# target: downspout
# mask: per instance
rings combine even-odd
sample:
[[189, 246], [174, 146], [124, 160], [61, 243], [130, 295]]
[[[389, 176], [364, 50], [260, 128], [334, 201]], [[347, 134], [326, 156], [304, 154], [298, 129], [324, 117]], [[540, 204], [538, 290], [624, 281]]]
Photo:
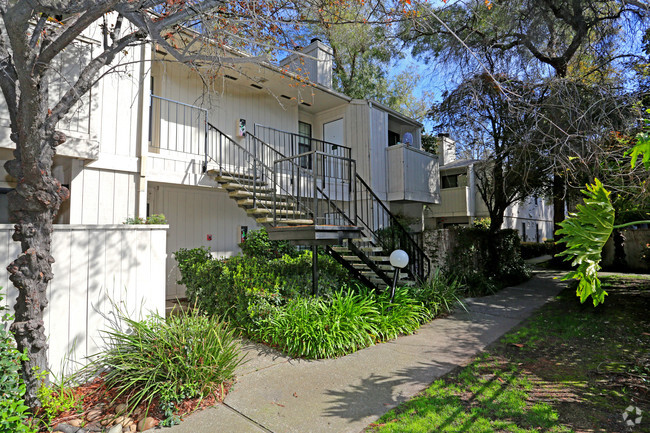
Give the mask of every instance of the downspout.
[[469, 221], [470, 226], [473, 226], [474, 220], [476, 216], [476, 187], [474, 169], [474, 164], [470, 164], [468, 167], [468, 180], [469, 192], [467, 198], [467, 206]]
[[[144, 101], [150, 101], [149, 95], [152, 91], [146, 92], [147, 83], [151, 83], [149, 79], [151, 72], [152, 63], [151, 54], [151, 48], [148, 43], [141, 46], [141, 57], [140, 61], [138, 103], [136, 150], [136, 156], [139, 160], [138, 164], [136, 204], [135, 212], [137, 217], [143, 218], [147, 218], [148, 184], [146, 176], [147, 166], [147, 158], [149, 134], [149, 125], [144, 125], [145, 117], [149, 122], [148, 109]], [[148, 70], [146, 64], [150, 64]], [[145, 110], [147, 110], [147, 115], [145, 115]]]

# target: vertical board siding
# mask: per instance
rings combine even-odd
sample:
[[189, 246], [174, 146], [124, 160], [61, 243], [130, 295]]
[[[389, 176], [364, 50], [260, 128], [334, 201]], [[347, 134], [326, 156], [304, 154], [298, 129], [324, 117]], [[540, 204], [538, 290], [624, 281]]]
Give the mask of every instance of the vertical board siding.
[[71, 190], [71, 200], [82, 202], [74, 207], [76, 211], [71, 216], [71, 223], [78, 224], [122, 224], [127, 218], [135, 216], [136, 183], [137, 174], [135, 173], [96, 169], [85, 167], [76, 175], [80, 178], [74, 181]]
[[[165, 290], [164, 286], [166, 226], [69, 226], [55, 226], [52, 245], [52, 253], [56, 261], [53, 266], [54, 277], [47, 290], [49, 304], [44, 313], [44, 321], [49, 341], [48, 359], [51, 371], [56, 378], [72, 373], [85, 363], [88, 356], [98, 353], [102, 346], [102, 331], [107, 330], [116, 317], [115, 308], [120, 308], [134, 318], [141, 318], [152, 312], [164, 313]], [[7, 262], [19, 253], [20, 245], [10, 239], [14, 228], [9, 225], [0, 225], [0, 256], [7, 258]], [[3, 293], [8, 293], [3, 305], [14, 305], [17, 291], [9, 281], [6, 269], [3, 265], [0, 269], [0, 282], [3, 286]]]
[[[258, 227], [255, 220], [247, 216], [246, 212], [238, 207], [233, 199], [223, 190], [211, 188], [197, 188], [167, 185], [150, 185], [153, 197], [152, 204], [152, 213], [162, 213], [166, 215], [170, 227], [167, 235], [167, 255], [166, 276], [167, 298], [172, 299], [185, 296], [185, 287], [177, 284], [180, 277], [178, 273], [173, 253], [181, 248], [195, 248], [203, 246], [209, 248], [215, 257], [229, 257], [239, 253], [239, 226], [248, 226], [250, 231]], [[212, 241], [207, 240], [208, 234], [212, 235]]]

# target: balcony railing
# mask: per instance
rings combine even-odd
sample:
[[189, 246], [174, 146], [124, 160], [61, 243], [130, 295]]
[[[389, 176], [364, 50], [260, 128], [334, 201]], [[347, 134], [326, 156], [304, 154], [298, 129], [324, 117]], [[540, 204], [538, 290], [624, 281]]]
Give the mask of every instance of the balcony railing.
[[149, 132], [150, 152], [157, 153], [165, 152], [198, 155], [204, 155], [208, 138], [208, 110], [203, 108], [153, 95], [151, 94]]

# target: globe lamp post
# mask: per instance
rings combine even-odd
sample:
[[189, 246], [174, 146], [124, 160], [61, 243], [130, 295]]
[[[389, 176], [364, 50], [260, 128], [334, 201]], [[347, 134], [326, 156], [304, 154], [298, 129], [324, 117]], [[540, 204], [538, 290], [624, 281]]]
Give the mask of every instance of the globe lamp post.
[[390, 263], [395, 269], [390, 301], [392, 304], [394, 297], [397, 283], [400, 270], [406, 267], [409, 261], [409, 257], [407, 253], [401, 249], [397, 249], [391, 253], [390, 258]]

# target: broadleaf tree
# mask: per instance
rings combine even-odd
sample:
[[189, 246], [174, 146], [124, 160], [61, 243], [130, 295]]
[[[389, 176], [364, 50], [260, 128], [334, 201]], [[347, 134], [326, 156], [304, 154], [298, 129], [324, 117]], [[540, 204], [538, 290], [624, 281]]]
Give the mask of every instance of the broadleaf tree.
[[[314, 6], [308, 1], [284, 1], [158, 0], [1, 0], [0, 5], [0, 85], [10, 119], [11, 139], [15, 144], [14, 158], [5, 164], [6, 171], [16, 180], [16, 187], [9, 195], [10, 221], [16, 226], [12, 238], [21, 244], [21, 253], [8, 267], [10, 279], [19, 292], [15, 308], [15, 320], [11, 326], [18, 348], [27, 352], [28, 360], [23, 363], [22, 373], [27, 388], [26, 401], [32, 408], [40, 406], [36, 391], [47, 378], [47, 344], [42, 312], [47, 305], [46, 287], [53, 277], [52, 266], [54, 259], [51, 253], [52, 221], [70, 192], [52, 175], [52, 163], [57, 147], [66, 141], [66, 136], [56, 126], [103, 75], [119, 62], [124, 51], [142, 43], [152, 43], [178, 61], [200, 71], [234, 67], [240, 62], [259, 62], [279, 56], [277, 50], [291, 51], [296, 26], [307, 24], [303, 10]], [[93, 28], [101, 30], [103, 43], [88, 59], [80, 58], [80, 71], [56, 100], [48, 87], [53, 62], [85, 32]], [[230, 47], [249, 53], [246, 57], [234, 54]]]

